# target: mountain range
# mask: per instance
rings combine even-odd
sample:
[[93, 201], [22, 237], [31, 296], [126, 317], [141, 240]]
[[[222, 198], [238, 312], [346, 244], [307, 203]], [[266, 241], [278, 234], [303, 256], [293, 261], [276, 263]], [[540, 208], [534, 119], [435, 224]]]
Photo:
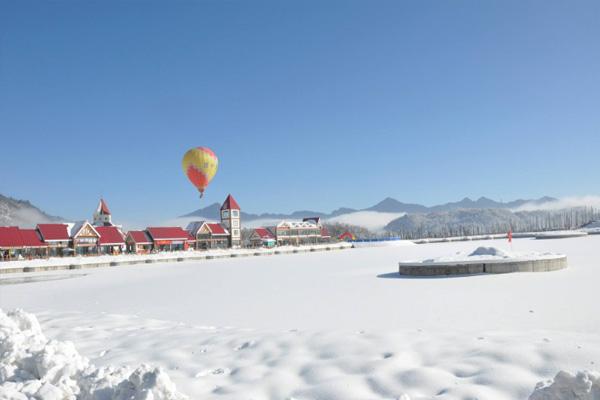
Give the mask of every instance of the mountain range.
[[[459, 201], [447, 203], [430, 207], [418, 204], [410, 203], [404, 203], [393, 198], [389, 197], [370, 207], [362, 209], [356, 209], [344, 207], [335, 210], [329, 213], [320, 211], [306, 210], [295, 211], [291, 213], [265, 213], [257, 214], [241, 212], [243, 221], [265, 220], [288, 219], [299, 219], [310, 216], [317, 216], [326, 219], [337, 217], [346, 214], [361, 212], [395, 213], [412, 214], [422, 214], [426, 213], [448, 211], [462, 209], [512, 209], [517, 208], [525, 204], [541, 204], [549, 202], [557, 201], [557, 199], [546, 196], [538, 199], [529, 200], [521, 199], [508, 202], [497, 201], [484, 197], [474, 200], [467, 197]], [[190, 218], [194, 217], [212, 220], [219, 220], [220, 210], [220, 203], [215, 203], [182, 216], [179, 218]]]
[[30, 203], [29, 201], [23, 200], [19, 200], [0, 194], [0, 226], [19, 226], [25, 228], [32, 227], [39, 223], [58, 222], [64, 220], [60, 217], [49, 215]]

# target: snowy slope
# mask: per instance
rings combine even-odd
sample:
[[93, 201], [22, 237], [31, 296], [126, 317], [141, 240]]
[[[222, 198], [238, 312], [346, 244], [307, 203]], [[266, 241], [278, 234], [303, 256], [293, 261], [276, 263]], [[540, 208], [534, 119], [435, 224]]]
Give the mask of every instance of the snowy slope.
[[39, 223], [55, 222], [63, 220], [61, 218], [49, 215], [39, 209], [27, 201], [19, 200], [4, 196], [0, 194], [0, 226], [9, 226], [32, 227]]

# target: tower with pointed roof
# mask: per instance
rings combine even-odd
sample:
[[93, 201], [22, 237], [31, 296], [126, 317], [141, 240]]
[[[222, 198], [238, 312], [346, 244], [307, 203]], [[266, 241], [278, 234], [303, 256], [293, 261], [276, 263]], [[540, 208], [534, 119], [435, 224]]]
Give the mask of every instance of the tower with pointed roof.
[[113, 226], [111, 213], [105, 201], [101, 198], [99, 202], [98, 206], [93, 216], [93, 226]]
[[241, 247], [241, 213], [239, 205], [230, 193], [229, 194], [220, 209], [221, 223], [229, 232], [229, 243], [230, 247]]

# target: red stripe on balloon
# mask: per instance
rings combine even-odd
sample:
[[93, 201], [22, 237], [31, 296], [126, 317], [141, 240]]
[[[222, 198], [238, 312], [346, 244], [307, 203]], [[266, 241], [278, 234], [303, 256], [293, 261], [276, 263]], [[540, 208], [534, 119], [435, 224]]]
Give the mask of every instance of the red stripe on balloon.
[[187, 174], [188, 178], [196, 188], [200, 190], [204, 190], [208, 185], [208, 179], [206, 175], [201, 171], [194, 167], [195, 166], [190, 165], [187, 170]]

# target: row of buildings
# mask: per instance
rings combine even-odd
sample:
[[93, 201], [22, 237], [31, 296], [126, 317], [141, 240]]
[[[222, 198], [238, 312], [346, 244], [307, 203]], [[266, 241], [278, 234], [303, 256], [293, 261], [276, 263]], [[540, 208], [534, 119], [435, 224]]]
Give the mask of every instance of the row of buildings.
[[320, 218], [306, 218], [302, 221], [282, 221], [275, 226], [255, 228], [243, 238], [242, 234], [240, 206], [232, 196], [228, 195], [220, 209], [220, 223], [209, 221], [193, 221], [184, 229], [180, 227], [149, 227], [144, 230], [132, 230], [125, 233], [121, 226], [113, 224], [111, 213], [105, 201], [101, 199], [93, 216], [92, 222], [86, 221], [75, 223], [54, 223], [38, 224], [34, 229], [24, 229], [13, 226], [0, 228], [0, 260], [61, 256], [136, 253], [140, 254], [160, 251], [197, 250], [224, 248], [255, 247], [272, 247], [278, 245], [296, 245], [326, 242], [331, 240], [327, 230], [321, 223]]

